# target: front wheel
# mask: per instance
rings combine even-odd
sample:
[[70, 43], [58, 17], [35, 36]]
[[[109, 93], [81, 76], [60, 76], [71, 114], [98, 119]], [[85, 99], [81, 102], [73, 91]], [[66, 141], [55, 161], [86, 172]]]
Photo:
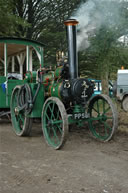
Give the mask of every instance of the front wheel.
[[103, 95], [98, 95], [92, 98], [92, 99], [89, 104], [89, 112], [90, 116], [89, 125], [90, 130], [93, 136], [98, 139], [105, 142], [110, 140], [114, 134], [118, 126], [118, 117], [117, 110], [115, 106], [112, 102], [112, 101], [109, 96], [104, 95], [102, 94]]
[[45, 101], [42, 112], [42, 128], [45, 139], [48, 145], [49, 145], [55, 149], [60, 149], [64, 144], [66, 140], [68, 132], [68, 117], [64, 106], [62, 102], [58, 98], [54, 97], [50, 97]]

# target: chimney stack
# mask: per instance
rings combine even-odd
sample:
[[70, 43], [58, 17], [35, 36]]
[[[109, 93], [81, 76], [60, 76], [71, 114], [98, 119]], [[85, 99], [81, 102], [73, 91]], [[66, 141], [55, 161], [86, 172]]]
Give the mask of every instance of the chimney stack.
[[73, 79], [78, 78], [78, 61], [77, 52], [76, 37], [76, 26], [79, 22], [77, 20], [73, 19], [68, 19], [70, 20], [66, 20], [64, 23], [66, 27], [67, 36], [68, 42], [68, 51], [69, 67], [70, 75], [70, 79]]

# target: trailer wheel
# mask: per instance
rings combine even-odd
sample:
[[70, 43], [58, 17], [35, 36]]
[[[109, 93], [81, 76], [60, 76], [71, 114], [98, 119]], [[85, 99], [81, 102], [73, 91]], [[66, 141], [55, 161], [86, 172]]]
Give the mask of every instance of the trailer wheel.
[[28, 136], [30, 133], [32, 126], [32, 119], [28, 117], [27, 116], [25, 112], [25, 110], [19, 111], [18, 110], [18, 100], [19, 100], [18, 96], [21, 86], [16, 86], [13, 91], [12, 93], [11, 100], [10, 108], [11, 110], [11, 117], [14, 133], [15, 131], [16, 135], [21, 136]]
[[128, 112], [128, 96], [127, 96], [122, 100], [122, 104], [121, 105], [124, 111], [127, 112]]
[[63, 104], [58, 98], [54, 97], [50, 97], [45, 101], [42, 112], [42, 128], [45, 140], [46, 140], [47, 144], [54, 148], [55, 149], [60, 149], [64, 144], [66, 140], [68, 132], [68, 117], [65, 108]]
[[118, 116], [116, 108], [109, 96], [104, 95], [102, 94], [103, 95], [98, 95], [92, 98], [92, 99], [89, 104], [89, 115], [90, 113], [89, 126], [90, 130], [93, 136], [94, 137], [101, 141], [105, 142], [110, 140], [114, 134], [118, 126]]

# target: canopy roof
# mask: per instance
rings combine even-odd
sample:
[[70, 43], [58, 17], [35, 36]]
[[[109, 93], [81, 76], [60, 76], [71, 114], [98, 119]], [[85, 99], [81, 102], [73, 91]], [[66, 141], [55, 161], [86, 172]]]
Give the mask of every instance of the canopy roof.
[[7, 54], [8, 56], [12, 56], [17, 54], [26, 50], [26, 46], [30, 46], [30, 50], [31, 49], [34, 47], [42, 47], [46, 46], [42, 43], [34, 40], [25, 39], [23, 38], [19, 38], [5, 37], [0, 37], [0, 58], [4, 58], [4, 43], [7, 43]]

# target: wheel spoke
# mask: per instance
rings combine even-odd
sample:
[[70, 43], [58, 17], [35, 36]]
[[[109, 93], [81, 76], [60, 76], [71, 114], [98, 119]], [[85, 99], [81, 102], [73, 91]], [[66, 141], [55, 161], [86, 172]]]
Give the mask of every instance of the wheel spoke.
[[97, 99], [97, 111], [99, 115], [99, 104]]
[[105, 115], [107, 112], [111, 110], [110, 105], [104, 112]]
[[53, 125], [62, 123], [62, 120], [54, 120], [52, 123]]
[[108, 117], [107, 115], [107, 120], [110, 119], [111, 119], [112, 121], [113, 117]]
[[61, 134], [63, 133], [62, 128], [61, 126], [57, 125], [58, 128]]
[[54, 111], [55, 103], [53, 103], [52, 110], [53, 108], [52, 112], [52, 116], [55, 120], [54, 112], [55, 113]]
[[50, 119], [48, 115], [46, 111], [46, 116], [49, 121]]
[[112, 128], [111, 129], [110, 124], [109, 126], [107, 122], [104, 122], [104, 125], [109, 129], [110, 129], [111, 132]]
[[52, 130], [54, 134], [53, 138], [56, 138], [58, 143], [59, 141], [59, 139], [55, 131], [55, 127], [52, 127]]
[[51, 113], [51, 118], [52, 120], [52, 116], [55, 120], [54, 112], [53, 114], [54, 107], [54, 105], [52, 109], [50, 105], [49, 104], [49, 108]]
[[104, 126], [105, 132], [105, 137], [104, 135], [105, 138], [108, 137], [108, 133], [107, 130], [108, 132], [107, 128], [108, 128], [106, 124], [105, 123], [104, 121], [105, 128]]
[[24, 125], [24, 119], [22, 115], [22, 114], [19, 113], [20, 120], [23, 122]]
[[60, 111], [58, 110], [56, 119], [58, 120], [59, 119]]
[[106, 101], [102, 100], [103, 104], [103, 112], [105, 112], [105, 102]]
[[48, 137], [50, 134], [50, 130], [51, 130], [49, 126], [47, 127], [48, 129]]
[[20, 118], [19, 115], [14, 116], [16, 117], [17, 122], [19, 122]]
[[92, 109], [99, 114], [99, 112], [93, 107]]

